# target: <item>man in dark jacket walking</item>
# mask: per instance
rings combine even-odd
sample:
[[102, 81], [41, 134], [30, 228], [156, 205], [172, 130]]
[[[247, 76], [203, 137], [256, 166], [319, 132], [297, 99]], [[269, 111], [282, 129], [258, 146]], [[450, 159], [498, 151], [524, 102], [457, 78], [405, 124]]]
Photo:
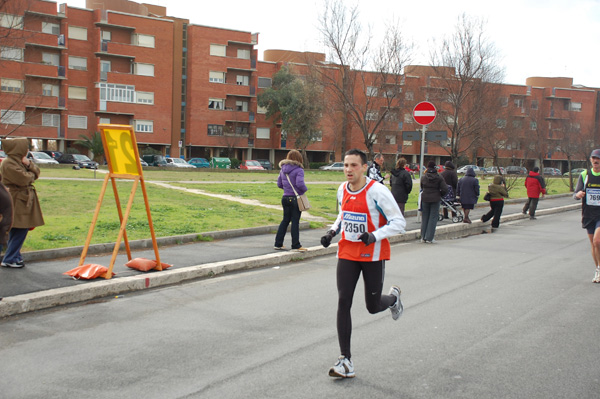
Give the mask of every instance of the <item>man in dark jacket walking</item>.
[[438, 219], [441, 198], [447, 193], [448, 187], [442, 177], [438, 174], [433, 161], [428, 163], [426, 173], [421, 177], [420, 182], [422, 192], [421, 195], [420, 207], [422, 212], [421, 231], [421, 240], [426, 243], [433, 243]]
[[399, 158], [396, 164], [396, 168], [392, 170], [390, 180], [391, 192], [399, 207], [403, 216], [405, 213], [405, 206], [413, 185], [412, 179], [409, 173], [405, 168], [406, 162], [406, 158]]
[[525, 180], [525, 187], [527, 188], [527, 192], [528, 200], [524, 206], [522, 213], [526, 215], [529, 210], [530, 220], [536, 220], [535, 214], [539, 200], [540, 194], [544, 197], [546, 193], [546, 186], [545, 182], [543, 178], [539, 173], [539, 167], [535, 167], [529, 173]]
[[[444, 166], [444, 170], [441, 175], [445, 182], [449, 187], [447, 195], [448, 198], [454, 200], [456, 196], [458, 180], [456, 169], [454, 164], [450, 161], [446, 161]], [[444, 207], [443, 211], [444, 219], [448, 219], [448, 209]], [[455, 217], [456, 213], [452, 211], [452, 216]]]

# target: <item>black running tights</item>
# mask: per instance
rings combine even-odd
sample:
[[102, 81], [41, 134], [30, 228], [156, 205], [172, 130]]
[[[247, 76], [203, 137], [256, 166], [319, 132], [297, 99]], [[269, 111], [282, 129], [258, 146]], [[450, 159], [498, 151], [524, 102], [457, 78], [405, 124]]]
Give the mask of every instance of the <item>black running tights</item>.
[[363, 275], [366, 307], [370, 314], [374, 314], [387, 309], [395, 303], [396, 298], [391, 295], [381, 295], [385, 271], [385, 261], [369, 262], [361, 262], [342, 259], [338, 259], [337, 270], [338, 305], [337, 318], [337, 323], [338, 337], [341, 354], [350, 360], [351, 356], [350, 344], [352, 328], [351, 311], [354, 293], [361, 271]]

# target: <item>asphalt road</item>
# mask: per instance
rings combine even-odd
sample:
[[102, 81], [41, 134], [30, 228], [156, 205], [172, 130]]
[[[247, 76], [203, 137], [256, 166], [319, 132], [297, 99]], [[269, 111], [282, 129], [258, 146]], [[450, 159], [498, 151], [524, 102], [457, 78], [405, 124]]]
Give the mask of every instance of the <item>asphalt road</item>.
[[334, 320], [337, 300], [335, 284], [335, 257], [329, 256], [220, 277], [188, 284], [8, 318], [0, 322], [0, 398], [371, 398], [598, 398], [600, 386], [600, 285], [591, 283], [593, 268], [587, 238], [580, 226], [580, 212], [567, 212], [539, 217], [537, 221], [521, 220], [504, 224], [494, 233], [429, 244], [410, 243], [393, 246], [392, 261], [387, 263], [385, 292], [392, 283], [402, 286], [406, 314], [395, 323], [387, 311], [373, 316], [366, 311], [360, 282], [353, 306], [353, 355], [357, 376], [352, 380], [339, 380], [327, 377], [327, 371], [339, 354]]

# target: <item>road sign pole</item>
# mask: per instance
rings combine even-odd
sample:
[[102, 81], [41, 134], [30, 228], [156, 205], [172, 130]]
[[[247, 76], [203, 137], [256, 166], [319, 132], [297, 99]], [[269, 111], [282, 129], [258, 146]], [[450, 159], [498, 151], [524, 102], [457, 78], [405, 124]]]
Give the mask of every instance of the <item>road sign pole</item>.
[[421, 149], [420, 152], [420, 162], [419, 175], [420, 179], [423, 175], [424, 171], [424, 163], [425, 143], [425, 139], [426, 135], [427, 125], [422, 125]]

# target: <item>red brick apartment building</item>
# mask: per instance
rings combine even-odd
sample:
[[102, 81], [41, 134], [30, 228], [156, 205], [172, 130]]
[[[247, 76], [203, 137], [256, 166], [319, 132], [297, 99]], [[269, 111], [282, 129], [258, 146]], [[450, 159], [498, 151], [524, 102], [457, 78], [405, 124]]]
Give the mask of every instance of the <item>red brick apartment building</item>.
[[[132, 124], [141, 150], [150, 147], [172, 156], [207, 157], [225, 155], [242, 159], [266, 158], [277, 164], [294, 144], [282, 133], [279, 125], [265, 118], [264, 111], [257, 106], [257, 93], [271, 85], [272, 76], [284, 65], [292, 65], [300, 73], [307, 70], [306, 59], [325, 65], [325, 54], [267, 50], [261, 62], [257, 56], [258, 35], [249, 32], [190, 24], [188, 19], [167, 16], [167, 8], [124, 0], [87, 0], [86, 10], [43, 0], [13, 0], [0, 11], [1, 80], [0, 103], [0, 135], [22, 136], [34, 139], [39, 149], [66, 150], [78, 140], [95, 132], [98, 123]], [[573, 87], [572, 78], [529, 78], [525, 85], [501, 85], [500, 92], [506, 111], [497, 116], [497, 129], [517, 130], [516, 135], [507, 135], [499, 151], [501, 158], [511, 163], [523, 160], [531, 164], [536, 157], [528, 152], [533, 131], [557, 139], [567, 120], [574, 134], [585, 131], [598, 135], [599, 89]], [[406, 67], [402, 80], [401, 99], [393, 111], [395, 118], [382, 128], [373, 150], [394, 156], [402, 155], [415, 163], [420, 153], [420, 141], [403, 141], [402, 132], [421, 128], [412, 119], [412, 107], [427, 98], [436, 85], [431, 67]], [[342, 138], [339, 118], [322, 118], [322, 139], [307, 148], [309, 159], [317, 163], [341, 158], [343, 148], [364, 148], [362, 132], [351, 124]], [[566, 156], [558, 145], [549, 145], [545, 164], [566, 170]], [[429, 143], [425, 154], [440, 163], [449, 158], [445, 145]], [[489, 155], [480, 147], [472, 153], [482, 165]], [[446, 131], [446, 126], [437, 119], [430, 129]], [[574, 159], [586, 159], [577, 153]]]

